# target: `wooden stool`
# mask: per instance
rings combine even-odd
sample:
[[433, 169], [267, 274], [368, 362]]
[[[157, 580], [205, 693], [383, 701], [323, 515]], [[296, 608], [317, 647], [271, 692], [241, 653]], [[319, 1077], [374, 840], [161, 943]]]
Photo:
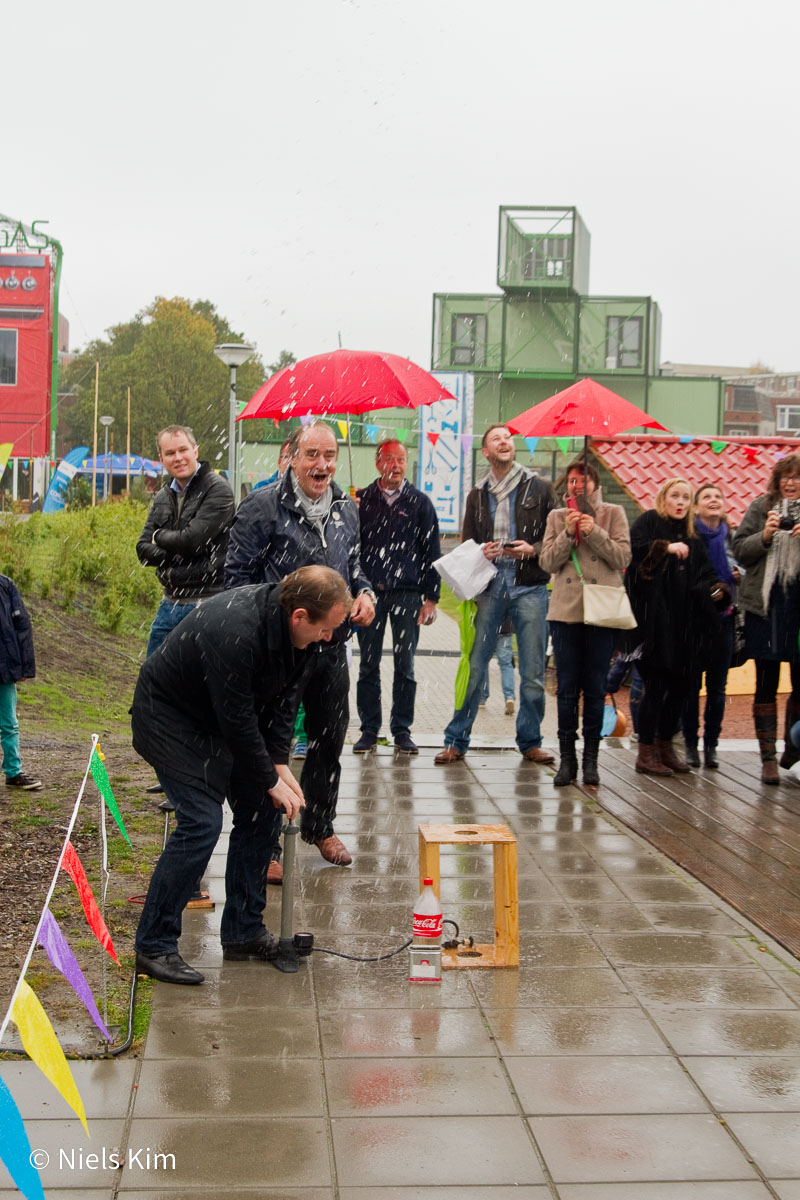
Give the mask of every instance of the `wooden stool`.
[[419, 852], [420, 890], [424, 878], [432, 878], [435, 893], [440, 896], [440, 845], [492, 845], [494, 861], [493, 879], [495, 940], [493, 945], [476, 945], [467, 951], [463, 948], [442, 950], [442, 968], [465, 967], [510, 967], [519, 965], [519, 937], [516, 839], [506, 825], [419, 825]]

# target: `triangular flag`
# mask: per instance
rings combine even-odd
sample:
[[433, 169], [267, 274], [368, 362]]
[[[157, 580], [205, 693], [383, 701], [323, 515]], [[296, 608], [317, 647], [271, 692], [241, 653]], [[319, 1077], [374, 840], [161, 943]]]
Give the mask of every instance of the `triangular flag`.
[[440, 436], [440, 432], [428, 432], [427, 436], [434, 448]]
[[759, 452], [757, 448], [748, 446], [743, 447], [744, 452], [748, 459], [748, 463], [751, 465], [757, 460]]
[[720, 454], [728, 445], [728, 443], [723, 441], [712, 441], [711, 444], [712, 449], [715, 454]]
[[348, 429], [346, 421], [337, 420], [337, 425], [340, 431], [341, 437], [346, 440], [347, 437], [347, 429]]
[[72, 878], [78, 891], [87, 921], [98, 940], [118, 965], [119, 963], [110, 934], [100, 913], [83, 867], [72, 843], [68, 842], [63, 856], [61, 865]]
[[554, 438], [555, 442], [562, 454], [567, 455], [571, 452], [571, 439], [567, 438]]
[[530, 454], [533, 455], [535, 451], [538, 444], [539, 438], [537, 437], [525, 437], [524, 440], [528, 448]]
[[375, 443], [379, 427], [375, 425], [365, 423], [365, 431], [369, 440], [373, 443]]
[[472, 451], [472, 441], [473, 439], [471, 434], [461, 434], [462, 453], [466, 454]]
[[693, 435], [682, 435], [679, 439], [680, 444], [684, 445], [691, 443], [694, 439]]
[[[301, 426], [305, 428], [306, 426], [314, 421], [314, 418], [312, 414], [304, 414], [299, 417]], [[277, 420], [276, 423], [277, 426]]]
[[13, 449], [13, 443], [2, 443], [0, 446], [0, 474], [4, 472]]
[[101, 758], [97, 745], [92, 753], [90, 760], [90, 768], [93, 779], [115, 821], [127, 842], [131, 845], [130, 839], [125, 828], [106, 770]]
[[106, 1040], [110, 1042], [112, 1039], [100, 1015], [88, 984], [72, 951], [50, 910], [45, 910], [38, 935], [38, 941], [46, 952], [51, 962], [64, 977], [83, 1002], [92, 1018]]
[[403, 444], [405, 444], [409, 435], [410, 431], [409, 429], [398, 429], [395, 433], [397, 440]]
[[23, 978], [12, 1011], [12, 1019], [17, 1026], [25, 1051], [79, 1117], [87, 1133], [89, 1133], [84, 1106], [68, 1064], [51, 1024], [35, 994]]
[[0, 1157], [13, 1181], [22, 1194], [30, 1200], [46, 1200], [39, 1173], [32, 1165], [31, 1158], [33, 1153], [24, 1127], [24, 1123], [14, 1100], [4, 1081], [0, 1077]]

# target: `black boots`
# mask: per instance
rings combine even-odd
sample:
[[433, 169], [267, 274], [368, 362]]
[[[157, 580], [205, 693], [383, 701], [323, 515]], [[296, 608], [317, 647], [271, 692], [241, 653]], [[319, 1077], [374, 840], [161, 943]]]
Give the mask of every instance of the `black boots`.
[[[717, 757], [717, 744], [706, 740], [704, 743], [704, 764], [707, 769], [719, 769], [719, 761]], [[691, 761], [687, 754], [687, 762]]]
[[578, 770], [578, 764], [575, 749], [575, 736], [570, 736], [565, 737], [559, 736], [560, 760], [559, 767], [553, 781], [555, 787], [567, 786], [577, 778]]
[[599, 739], [588, 740], [584, 738], [583, 765], [583, 783], [590, 786], [595, 786], [599, 785], [598, 761], [599, 743]]
[[696, 737], [692, 740], [684, 736], [685, 754], [685, 762], [690, 767], [700, 767], [700, 760], [698, 752], [698, 745]]
[[753, 704], [753, 711], [756, 734], [759, 744], [760, 754], [762, 762], [761, 781], [769, 786], [776, 786], [779, 782], [779, 774], [776, 755], [777, 717], [777, 703], [771, 703]]

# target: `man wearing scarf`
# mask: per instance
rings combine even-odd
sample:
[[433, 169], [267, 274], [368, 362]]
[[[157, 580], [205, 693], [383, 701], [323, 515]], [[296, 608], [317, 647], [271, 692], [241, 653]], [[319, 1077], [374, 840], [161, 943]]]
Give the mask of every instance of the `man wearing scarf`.
[[501, 624], [510, 617], [517, 637], [520, 678], [520, 700], [516, 731], [516, 744], [525, 759], [540, 764], [552, 764], [555, 757], [541, 747], [541, 727], [545, 704], [544, 677], [547, 635], [548, 575], [539, 565], [539, 553], [549, 512], [558, 505], [551, 486], [515, 462], [515, 443], [506, 425], [498, 424], [490, 426], [483, 435], [481, 451], [491, 467], [488, 476], [469, 493], [462, 529], [462, 540], [472, 539], [482, 545], [484, 556], [497, 567], [497, 573], [488, 588], [477, 597], [476, 635], [470, 658], [470, 674], [464, 703], [454, 713], [444, 735], [444, 748], [434, 759], [439, 766], [462, 760], [469, 746], [471, 730], [480, 704], [482, 680], [495, 651]]

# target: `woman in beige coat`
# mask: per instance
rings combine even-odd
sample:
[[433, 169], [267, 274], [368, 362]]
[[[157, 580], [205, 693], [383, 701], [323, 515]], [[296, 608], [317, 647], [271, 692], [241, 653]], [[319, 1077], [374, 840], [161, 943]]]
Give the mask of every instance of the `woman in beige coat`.
[[600, 783], [597, 763], [602, 724], [606, 678], [614, 642], [615, 630], [583, 624], [582, 584], [571, 555], [575, 555], [587, 583], [623, 587], [621, 572], [632, 559], [628, 522], [622, 506], [603, 503], [598, 490], [598, 476], [594, 467], [579, 459], [566, 470], [566, 506], [549, 513], [539, 564], [554, 577], [548, 615], [556, 663], [558, 724], [560, 764], [553, 784], [564, 787], [577, 777], [578, 767], [575, 747], [578, 729], [579, 697], [583, 693], [583, 783], [593, 785]]

